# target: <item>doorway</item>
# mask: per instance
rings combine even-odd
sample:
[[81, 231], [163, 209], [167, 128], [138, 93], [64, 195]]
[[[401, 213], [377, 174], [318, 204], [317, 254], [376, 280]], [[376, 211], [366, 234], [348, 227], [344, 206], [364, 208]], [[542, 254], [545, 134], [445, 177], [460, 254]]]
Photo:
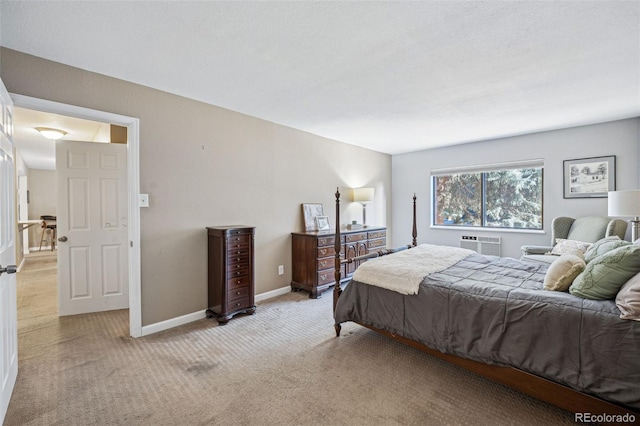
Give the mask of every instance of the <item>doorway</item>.
[[128, 251], [129, 310], [129, 320], [130, 336], [139, 338], [142, 334], [140, 271], [140, 217], [138, 205], [139, 183], [139, 119], [131, 117], [54, 102], [15, 94], [10, 94], [15, 106], [26, 109], [114, 124], [119, 126], [126, 127], [128, 136], [127, 153], [127, 169], [128, 227], [127, 231], [129, 244]]

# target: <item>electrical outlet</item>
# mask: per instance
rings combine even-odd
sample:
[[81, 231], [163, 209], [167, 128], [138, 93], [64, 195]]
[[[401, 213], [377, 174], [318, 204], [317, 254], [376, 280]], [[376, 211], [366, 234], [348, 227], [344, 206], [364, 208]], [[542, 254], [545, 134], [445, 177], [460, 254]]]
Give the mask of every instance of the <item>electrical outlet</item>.
[[278, 268], [278, 274], [280, 275], [284, 275], [284, 265], [279, 265]]

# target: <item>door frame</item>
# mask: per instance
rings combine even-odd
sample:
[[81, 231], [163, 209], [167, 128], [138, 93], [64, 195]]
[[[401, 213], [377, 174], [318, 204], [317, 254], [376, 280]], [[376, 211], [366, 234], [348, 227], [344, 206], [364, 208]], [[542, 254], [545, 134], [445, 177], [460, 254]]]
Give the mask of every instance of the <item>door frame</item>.
[[71, 105], [10, 93], [15, 108], [17, 107], [96, 121], [107, 122], [128, 128], [127, 161], [128, 185], [128, 233], [129, 247], [128, 254], [129, 296], [129, 320], [131, 337], [142, 337], [141, 293], [140, 213], [138, 202], [140, 189], [139, 168], [139, 119], [132, 117]]

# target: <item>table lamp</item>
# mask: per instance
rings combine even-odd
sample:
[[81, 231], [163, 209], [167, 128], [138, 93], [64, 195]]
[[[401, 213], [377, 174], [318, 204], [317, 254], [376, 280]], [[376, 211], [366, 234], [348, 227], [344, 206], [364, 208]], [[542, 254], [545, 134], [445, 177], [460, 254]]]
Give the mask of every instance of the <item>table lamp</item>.
[[612, 191], [608, 192], [608, 215], [614, 217], [633, 217], [630, 221], [632, 225], [632, 242], [635, 242], [640, 236], [640, 190], [625, 190], [621, 191]]
[[353, 188], [353, 202], [360, 202], [363, 206], [363, 225], [366, 226], [366, 203], [373, 201], [374, 197], [374, 188]]

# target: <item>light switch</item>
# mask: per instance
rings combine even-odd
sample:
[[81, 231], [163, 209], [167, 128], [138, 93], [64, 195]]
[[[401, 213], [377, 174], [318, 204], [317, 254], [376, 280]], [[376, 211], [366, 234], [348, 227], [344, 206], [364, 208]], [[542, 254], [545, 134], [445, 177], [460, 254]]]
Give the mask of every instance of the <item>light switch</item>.
[[139, 194], [139, 207], [149, 207], [149, 195], [147, 194]]

